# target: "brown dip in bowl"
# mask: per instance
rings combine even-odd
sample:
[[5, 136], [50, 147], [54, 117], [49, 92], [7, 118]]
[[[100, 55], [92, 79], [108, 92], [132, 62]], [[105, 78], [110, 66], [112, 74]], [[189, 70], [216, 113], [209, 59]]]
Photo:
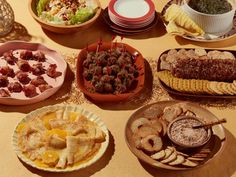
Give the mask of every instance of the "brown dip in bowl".
[[168, 126], [168, 130], [167, 132], [168, 136], [173, 143], [181, 148], [185, 149], [192, 148], [196, 148], [204, 145], [210, 140], [211, 136], [211, 129], [199, 128], [191, 128], [194, 126], [200, 125], [204, 123], [196, 117], [188, 116], [182, 116], [178, 118], [173, 120]]

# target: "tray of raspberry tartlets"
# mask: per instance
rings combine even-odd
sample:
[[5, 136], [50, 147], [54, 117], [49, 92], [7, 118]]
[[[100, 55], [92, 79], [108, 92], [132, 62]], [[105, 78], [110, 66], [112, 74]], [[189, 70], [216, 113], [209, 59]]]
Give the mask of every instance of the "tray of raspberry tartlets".
[[62, 56], [57, 52], [46, 47], [41, 44], [16, 41], [5, 43], [0, 46], [0, 104], [11, 105], [23, 105], [35, 103], [43, 100], [49, 97], [55, 93], [62, 85], [64, 81], [67, 65]]

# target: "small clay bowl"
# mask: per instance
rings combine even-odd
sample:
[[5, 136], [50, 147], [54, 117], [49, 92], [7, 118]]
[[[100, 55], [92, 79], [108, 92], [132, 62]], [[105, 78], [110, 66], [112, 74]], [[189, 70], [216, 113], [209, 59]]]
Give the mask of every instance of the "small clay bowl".
[[203, 128], [192, 128], [192, 126], [196, 125], [200, 125], [204, 124], [204, 122], [195, 117], [191, 116], [180, 116], [169, 123], [167, 130], [167, 134], [169, 138], [176, 147], [183, 150], [188, 150], [195, 149], [201, 147], [207, 143], [210, 139], [212, 134], [212, 132], [210, 128], [207, 129]]

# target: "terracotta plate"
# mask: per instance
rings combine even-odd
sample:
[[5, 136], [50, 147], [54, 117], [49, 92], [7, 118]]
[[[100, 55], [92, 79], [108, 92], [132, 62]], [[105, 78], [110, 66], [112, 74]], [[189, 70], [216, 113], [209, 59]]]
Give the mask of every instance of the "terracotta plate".
[[[162, 168], [172, 170], [184, 170], [193, 169], [191, 168], [181, 167], [175, 166], [171, 166], [167, 164], [164, 164], [160, 162], [153, 159], [142, 151], [137, 149], [134, 144], [134, 141], [132, 137], [131, 125], [133, 121], [143, 116], [144, 111], [151, 108], [155, 110], [155, 109], [159, 109], [163, 110], [166, 106], [170, 106], [177, 103], [181, 103], [177, 101], [160, 101], [162, 102], [158, 102], [151, 104], [147, 105], [141, 108], [132, 114], [127, 123], [125, 129], [125, 136], [126, 142], [132, 153], [138, 158], [146, 163], [158, 168]], [[197, 167], [204, 165], [209, 162], [213, 160], [216, 156], [220, 154], [224, 147], [226, 139], [224, 129], [222, 125], [217, 125], [212, 128], [213, 133], [212, 137], [207, 145], [204, 145], [211, 150], [209, 151], [211, 151], [207, 158], [204, 159]], [[196, 104], [186, 102], [187, 106], [187, 108], [193, 112], [198, 116], [204, 119], [205, 122], [217, 121], [218, 119], [215, 115], [208, 111], [207, 109], [203, 108]], [[166, 141], [168, 141], [166, 136], [163, 137]]]
[[[113, 43], [113, 45], [122, 46], [124, 46], [129, 53], [131, 54], [138, 53], [138, 56], [135, 61], [135, 64], [139, 70], [139, 75], [137, 79], [138, 82], [135, 88], [131, 90], [126, 93], [120, 94], [106, 94], [94, 93], [88, 90], [93, 87], [91, 83], [87, 81], [86, 80], [83, 76], [83, 62], [86, 58], [87, 54], [87, 51], [96, 51], [97, 47], [97, 43], [94, 44], [90, 45], [87, 49], [85, 48], [80, 52], [78, 56], [76, 68], [77, 84], [84, 94], [88, 96], [93, 100], [97, 102], [116, 102], [123, 101], [129, 99], [133, 97], [143, 89], [144, 85], [145, 72], [144, 59], [141, 53], [127, 44], [119, 43]], [[105, 50], [109, 50], [111, 47], [111, 43], [109, 43], [103, 42], [100, 47], [100, 51]]]

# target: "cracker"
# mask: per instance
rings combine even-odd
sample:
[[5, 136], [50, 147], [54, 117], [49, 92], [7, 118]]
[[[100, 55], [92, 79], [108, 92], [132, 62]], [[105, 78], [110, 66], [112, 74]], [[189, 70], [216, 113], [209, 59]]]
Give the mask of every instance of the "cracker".
[[201, 161], [206, 160], [204, 158], [190, 157], [189, 157], [186, 159], [193, 161]]
[[183, 165], [189, 167], [194, 167], [198, 165], [199, 164], [190, 160], [186, 159], [185, 160], [182, 164]]
[[189, 155], [179, 151], [177, 151], [177, 154], [181, 155], [185, 157], [189, 157]]
[[203, 84], [204, 84], [203, 80], [195, 80], [195, 83], [196, 91], [194, 92], [199, 93], [203, 93]]
[[199, 87], [198, 84], [199, 86], [198, 80], [194, 79], [191, 79], [190, 88], [190, 89], [192, 92], [193, 93], [199, 93], [199, 92], [198, 89], [199, 91]]
[[217, 95], [224, 95], [224, 92], [218, 88], [220, 87], [218, 86], [219, 82], [213, 81], [211, 81], [210, 84], [210, 89]]
[[213, 95], [217, 94], [211, 89], [211, 82], [210, 80], [207, 84], [207, 90], [208, 92], [206, 93]]
[[187, 80], [186, 79], [182, 79], [178, 78], [178, 87], [177, 85], [178, 91], [183, 92], [187, 92], [188, 90], [188, 88], [186, 87], [188, 87], [186, 83], [187, 83]]
[[230, 84], [231, 88], [235, 91], [233, 92], [236, 92], [236, 80], [235, 80]]
[[150, 156], [154, 159], [157, 160], [159, 160], [165, 157], [165, 151], [163, 150], [160, 151]]
[[184, 92], [192, 92], [190, 85], [191, 87], [191, 80], [187, 79], [183, 79], [183, 83], [184, 87], [183, 90], [184, 88]]
[[157, 74], [160, 80], [166, 84], [168, 86], [170, 86], [170, 78], [169, 71], [165, 71], [167, 70], [158, 72], [158, 74]]
[[191, 79], [182, 79], [183, 91], [184, 92], [188, 93], [192, 93], [196, 91], [195, 84], [193, 82], [195, 81]]
[[204, 149], [201, 149], [199, 153], [211, 153], [211, 150], [207, 148], [202, 148]]
[[162, 163], [169, 163], [177, 159], [177, 155], [176, 151], [173, 151], [171, 155], [167, 158], [160, 161]]
[[203, 82], [203, 86], [202, 90], [203, 88], [203, 93], [209, 94], [213, 94], [211, 92], [211, 90], [209, 90], [208, 85], [209, 85], [209, 81], [205, 80]]
[[168, 148], [164, 150], [165, 152], [165, 157], [164, 155], [163, 159], [166, 159], [174, 152], [170, 149]]
[[218, 88], [221, 90], [222, 90], [223, 93], [227, 95], [234, 95], [234, 93], [232, 89], [231, 91], [230, 84], [230, 83], [223, 82], [219, 82], [218, 84]]
[[179, 91], [178, 86], [179, 79], [174, 77], [172, 77], [170, 81], [170, 87], [175, 90]]
[[208, 155], [208, 153], [198, 153], [193, 155], [190, 157], [199, 158], [206, 158]]
[[177, 156], [175, 160], [171, 162], [169, 162], [169, 165], [173, 166], [182, 164], [185, 160], [184, 156], [180, 155], [177, 154]]
[[236, 85], [235, 85], [232, 83], [228, 83], [227, 87], [229, 88], [234, 95], [236, 95]]

